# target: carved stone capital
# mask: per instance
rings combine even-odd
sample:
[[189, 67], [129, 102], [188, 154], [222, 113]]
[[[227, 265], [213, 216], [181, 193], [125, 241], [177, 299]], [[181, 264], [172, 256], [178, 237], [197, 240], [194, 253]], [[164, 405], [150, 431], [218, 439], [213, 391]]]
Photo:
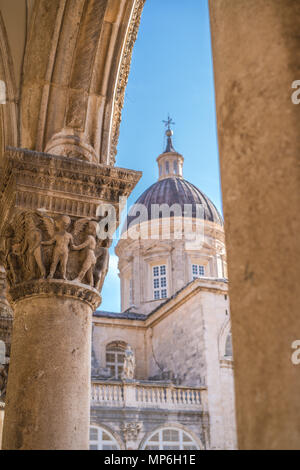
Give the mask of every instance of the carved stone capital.
[[129, 195], [140, 177], [139, 172], [105, 166], [71, 158], [34, 152], [21, 149], [10, 149], [6, 155], [6, 165], [0, 183], [0, 228], [1, 242], [0, 253], [7, 275], [9, 289], [8, 298], [13, 303], [28, 296], [53, 294], [75, 297], [87, 302], [94, 309], [100, 304], [100, 293], [108, 267], [110, 239], [99, 239], [97, 233], [98, 209], [101, 204], [111, 204], [118, 214], [119, 197]]

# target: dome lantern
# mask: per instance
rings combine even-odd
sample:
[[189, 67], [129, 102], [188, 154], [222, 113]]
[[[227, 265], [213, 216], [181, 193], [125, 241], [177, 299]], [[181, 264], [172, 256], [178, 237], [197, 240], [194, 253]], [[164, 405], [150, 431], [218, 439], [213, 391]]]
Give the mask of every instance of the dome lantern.
[[159, 171], [159, 181], [166, 178], [179, 177], [183, 178], [183, 165], [184, 159], [182, 155], [177, 152], [174, 148], [172, 140], [173, 132], [170, 126], [173, 124], [175, 124], [168, 115], [168, 119], [164, 122], [167, 129], [165, 133], [167, 140], [166, 148], [162, 154], [158, 156], [157, 160]]

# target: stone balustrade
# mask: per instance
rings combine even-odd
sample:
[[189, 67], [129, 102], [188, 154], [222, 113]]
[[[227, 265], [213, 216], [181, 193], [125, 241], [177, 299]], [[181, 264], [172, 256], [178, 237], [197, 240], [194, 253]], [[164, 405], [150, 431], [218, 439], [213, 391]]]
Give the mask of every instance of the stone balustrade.
[[200, 387], [185, 387], [175, 386], [171, 384], [163, 384], [165, 385], [134, 382], [115, 382], [93, 381], [91, 391], [92, 406], [125, 407], [151, 408], [172, 409], [184, 409], [203, 410], [206, 397], [206, 389], [204, 386]]

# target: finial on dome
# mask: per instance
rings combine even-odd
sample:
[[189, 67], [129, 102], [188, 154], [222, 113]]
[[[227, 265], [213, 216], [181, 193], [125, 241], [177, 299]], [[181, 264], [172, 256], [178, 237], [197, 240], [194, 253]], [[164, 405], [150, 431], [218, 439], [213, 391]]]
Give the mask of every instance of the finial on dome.
[[168, 115], [167, 120], [164, 120], [162, 121], [167, 129], [166, 130], [165, 134], [167, 137], [167, 145], [165, 150], [164, 153], [175, 152], [172, 141], [173, 132], [171, 128], [171, 125], [175, 125], [175, 123], [172, 119], [168, 113]]
[[[161, 121], [165, 124], [166, 129], [167, 127], [166, 135], [169, 136], [173, 135], [173, 131], [172, 131], [170, 126], [175, 124], [169, 114], [168, 115], [166, 122], [165, 120]], [[167, 133], [172, 133], [170, 134]]]

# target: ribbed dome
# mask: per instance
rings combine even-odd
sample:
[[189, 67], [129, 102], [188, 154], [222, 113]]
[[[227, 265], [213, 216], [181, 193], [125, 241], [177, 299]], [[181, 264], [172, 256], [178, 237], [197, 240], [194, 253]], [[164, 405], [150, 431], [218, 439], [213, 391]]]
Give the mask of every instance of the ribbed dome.
[[[151, 206], [154, 204], [166, 204], [171, 207], [174, 204], [179, 204], [184, 214], [184, 204], [192, 204], [192, 216], [196, 218], [196, 204], [202, 205], [203, 209], [203, 219], [209, 221], [214, 222], [222, 226], [223, 226], [223, 221], [222, 217], [211, 200], [192, 184], [180, 177], [173, 177], [171, 178], [166, 178], [157, 182], [148, 188], [138, 199], [135, 204], [142, 204], [147, 208], [148, 216], [148, 220], [151, 220]], [[134, 210], [134, 216], [131, 210], [127, 218], [127, 227], [131, 226], [136, 218], [139, 223], [139, 215]]]

